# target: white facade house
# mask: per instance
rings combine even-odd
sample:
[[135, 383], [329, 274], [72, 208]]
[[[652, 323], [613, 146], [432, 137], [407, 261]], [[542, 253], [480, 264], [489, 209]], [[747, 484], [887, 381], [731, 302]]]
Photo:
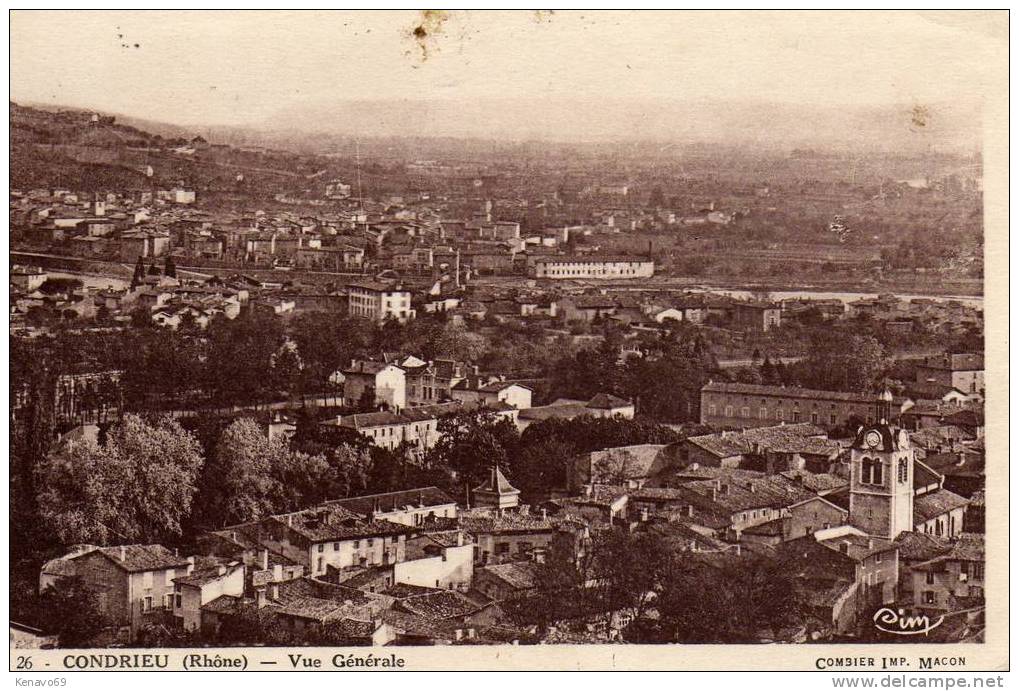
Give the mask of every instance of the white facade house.
[[402, 323], [414, 318], [417, 314], [411, 306], [411, 295], [409, 291], [376, 282], [360, 282], [347, 285], [348, 295], [348, 311], [350, 316], [361, 317], [378, 321], [383, 321], [389, 318], [394, 319]]
[[612, 257], [552, 256], [535, 260], [534, 265], [535, 277], [564, 279], [579, 278], [614, 279], [649, 278], [654, 275], [654, 261], [647, 258], [622, 256]]

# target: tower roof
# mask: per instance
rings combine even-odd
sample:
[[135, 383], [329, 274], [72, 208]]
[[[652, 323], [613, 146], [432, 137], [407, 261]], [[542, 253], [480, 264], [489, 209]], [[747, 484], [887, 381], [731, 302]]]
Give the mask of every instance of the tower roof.
[[499, 495], [518, 495], [520, 491], [512, 486], [501, 471], [498, 465], [494, 465], [489, 478], [485, 483], [474, 490], [475, 493], [481, 493]]

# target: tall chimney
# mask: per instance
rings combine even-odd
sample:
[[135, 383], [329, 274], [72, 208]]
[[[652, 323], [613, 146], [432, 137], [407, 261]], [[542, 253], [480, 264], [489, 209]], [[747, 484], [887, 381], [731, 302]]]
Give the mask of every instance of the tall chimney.
[[268, 553], [268, 549], [262, 549], [259, 554], [260, 562], [260, 568], [263, 570], [267, 570], [269, 567]]
[[119, 558], [121, 562], [126, 561], [126, 546], [120, 544], [119, 549]]

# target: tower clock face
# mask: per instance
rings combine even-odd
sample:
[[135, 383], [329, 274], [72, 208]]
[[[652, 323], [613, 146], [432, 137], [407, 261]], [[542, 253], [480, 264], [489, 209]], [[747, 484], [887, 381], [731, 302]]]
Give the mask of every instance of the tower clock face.
[[865, 444], [870, 448], [875, 448], [879, 446], [881, 442], [881, 435], [876, 431], [872, 430], [866, 434], [865, 439]]

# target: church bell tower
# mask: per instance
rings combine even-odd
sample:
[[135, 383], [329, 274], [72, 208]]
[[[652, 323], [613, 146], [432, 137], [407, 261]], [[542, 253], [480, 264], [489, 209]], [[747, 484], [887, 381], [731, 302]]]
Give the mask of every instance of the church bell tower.
[[892, 394], [886, 390], [877, 400], [877, 423], [860, 428], [851, 447], [850, 518], [852, 524], [876, 538], [895, 539], [902, 531], [913, 531], [913, 482], [915, 451], [906, 431], [890, 424]]

